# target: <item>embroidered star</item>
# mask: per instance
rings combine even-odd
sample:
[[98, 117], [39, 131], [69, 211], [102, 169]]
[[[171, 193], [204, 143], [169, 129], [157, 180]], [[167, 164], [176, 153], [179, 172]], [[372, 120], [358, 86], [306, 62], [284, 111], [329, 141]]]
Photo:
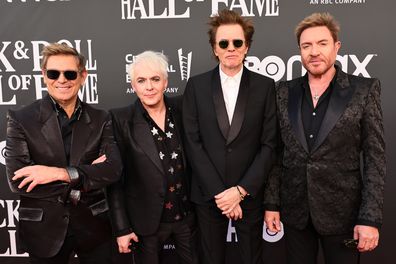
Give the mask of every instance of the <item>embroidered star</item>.
[[171, 159], [177, 159], [178, 154], [177, 153], [173, 151], [171, 154]]
[[170, 192], [174, 192], [176, 190], [174, 186], [171, 186], [169, 189]]
[[162, 161], [164, 156], [165, 156], [160, 150], [159, 156]]
[[171, 122], [169, 122], [169, 127], [174, 128], [174, 124]]
[[173, 169], [172, 165], [168, 171], [172, 174], [174, 173], [174, 167]]
[[181, 183], [177, 183], [176, 186], [177, 189], [179, 189], [183, 186], [182, 185]]
[[154, 126], [151, 131], [153, 135], [158, 135], [158, 131]]
[[173, 132], [172, 134], [169, 130], [166, 134], [166, 135], [168, 138], [172, 138]]
[[169, 202], [165, 204], [165, 208], [167, 209], [171, 209], [173, 206], [174, 205], [170, 202]]

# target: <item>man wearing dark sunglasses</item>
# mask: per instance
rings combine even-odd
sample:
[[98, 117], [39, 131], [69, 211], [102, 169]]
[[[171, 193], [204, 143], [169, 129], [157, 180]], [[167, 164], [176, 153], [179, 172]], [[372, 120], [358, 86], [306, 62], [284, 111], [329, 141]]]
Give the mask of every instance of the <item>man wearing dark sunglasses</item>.
[[192, 188], [191, 200], [195, 202], [202, 248], [202, 263], [225, 263], [226, 236], [230, 218], [233, 222], [237, 234], [241, 263], [251, 264], [261, 263], [263, 220], [263, 194], [264, 184], [274, 161], [277, 131], [274, 80], [252, 72], [242, 65], [252, 42], [254, 28], [250, 20], [246, 20], [233, 11], [224, 10], [210, 19], [209, 37], [213, 52], [219, 64], [215, 69], [189, 79], [184, 95], [183, 112], [183, 121], [185, 130], [187, 155], [192, 165]]
[[107, 215], [108, 208], [103, 189], [106, 185], [117, 181], [121, 174], [122, 167], [120, 154], [113, 138], [111, 120], [105, 111], [95, 109], [79, 100], [78, 92], [86, 79], [85, 58], [74, 49], [64, 44], [53, 43], [45, 47], [42, 52], [42, 67], [43, 79], [48, 89], [48, 95], [41, 99], [19, 110], [9, 110], [8, 115], [6, 147], [6, 171], [11, 190], [20, 196], [18, 231], [22, 249], [30, 254], [30, 263], [68, 263], [71, 256], [77, 254], [81, 263], [111, 263], [111, 229]]

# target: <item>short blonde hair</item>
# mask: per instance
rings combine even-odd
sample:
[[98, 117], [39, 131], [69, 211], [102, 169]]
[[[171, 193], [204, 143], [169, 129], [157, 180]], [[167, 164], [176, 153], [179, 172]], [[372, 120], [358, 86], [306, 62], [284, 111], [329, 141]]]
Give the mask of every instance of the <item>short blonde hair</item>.
[[340, 30], [340, 28], [339, 24], [330, 13], [326, 12], [322, 13], [314, 13], [306, 17], [296, 26], [295, 30], [295, 34], [297, 38], [297, 42], [299, 46], [300, 42], [300, 38], [303, 31], [309, 28], [313, 27], [326, 26], [329, 30], [331, 34], [334, 41], [334, 42], [338, 41], [338, 34]]

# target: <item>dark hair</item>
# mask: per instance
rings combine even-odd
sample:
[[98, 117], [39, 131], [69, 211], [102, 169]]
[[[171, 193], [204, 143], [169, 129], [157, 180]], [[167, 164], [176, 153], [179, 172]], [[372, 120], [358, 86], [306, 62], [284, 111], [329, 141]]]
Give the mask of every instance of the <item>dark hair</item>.
[[86, 61], [84, 56], [78, 52], [75, 48], [71, 47], [64, 43], [52, 43], [44, 47], [41, 53], [42, 57], [41, 67], [42, 69], [46, 69], [47, 62], [49, 57], [57, 55], [71, 55], [76, 57], [78, 61], [78, 68], [80, 72], [84, 70], [85, 68], [85, 63]]
[[244, 32], [245, 42], [246, 40], [246, 45], [249, 49], [252, 42], [252, 38], [254, 33], [254, 28], [253, 23], [250, 19], [246, 19], [242, 18], [240, 14], [230, 10], [224, 9], [218, 13], [218, 15], [211, 17], [209, 23], [208, 23], [210, 27], [208, 32], [209, 36], [209, 42], [214, 49], [216, 42], [216, 37], [217, 29], [222, 25], [228, 25], [237, 24], [241, 26]]
[[340, 30], [340, 28], [339, 24], [330, 13], [324, 12], [326, 13], [314, 13], [309, 16], [305, 17], [296, 27], [295, 30], [295, 34], [297, 38], [297, 42], [299, 46], [300, 42], [300, 38], [303, 31], [309, 28], [314, 27], [324, 26], [328, 28], [331, 34], [334, 41], [334, 42], [338, 41], [338, 34]]

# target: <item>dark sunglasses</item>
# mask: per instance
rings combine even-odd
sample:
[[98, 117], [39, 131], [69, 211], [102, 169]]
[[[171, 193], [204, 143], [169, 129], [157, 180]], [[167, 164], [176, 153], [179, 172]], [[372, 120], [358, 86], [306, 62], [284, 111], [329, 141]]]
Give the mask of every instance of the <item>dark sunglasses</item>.
[[[236, 39], [232, 40], [233, 45], [235, 48], [239, 48], [243, 46], [244, 41], [240, 39]], [[218, 44], [220, 48], [224, 49], [228, 48], [229, 44], [229, 40], [220, 40]]]
[[77, 77], [79, 72], [70, 70], [65, 71], [51, 70], [46, 70], [46, 75], [49, 79], [53, 80], [57, 80], [62, 72], [64, 76], [67, 80], [75, 80]]

